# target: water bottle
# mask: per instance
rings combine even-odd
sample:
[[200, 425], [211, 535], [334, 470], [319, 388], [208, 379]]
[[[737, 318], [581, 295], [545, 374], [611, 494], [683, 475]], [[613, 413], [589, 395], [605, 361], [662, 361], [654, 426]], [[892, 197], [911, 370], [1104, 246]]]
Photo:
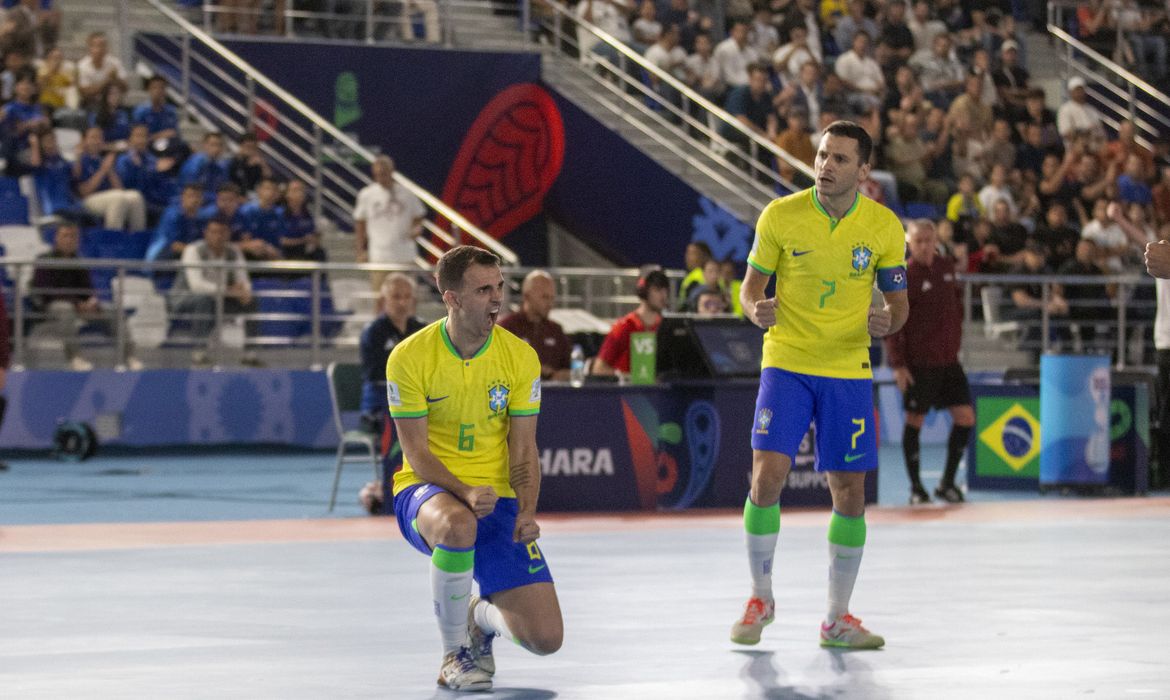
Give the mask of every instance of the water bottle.
[[570, 370], [570, 383], [572, 387], [579, 388], [583, 386], [585, 375], [585, 361], [583, 349], [579, 344], [575, 344], [572, 349], [571, 353]]

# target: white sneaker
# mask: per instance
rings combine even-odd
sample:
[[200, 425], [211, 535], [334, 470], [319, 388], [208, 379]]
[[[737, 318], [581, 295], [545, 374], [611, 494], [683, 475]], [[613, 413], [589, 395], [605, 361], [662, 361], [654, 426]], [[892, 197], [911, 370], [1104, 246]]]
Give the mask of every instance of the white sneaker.
[[69, 366], [72, 371], [87, 372], [94, 369], [93, 363], [80, 356], [75, 356], [69, 361]]
[[468, 612], [469, 649], [478, 667], [490, 676], [494, 675], [496, 669], [493, 652], [493, 644], [494, 634], [488, 634], [476, 623], [474, 613], [476, 606], [481, 603], [481, 598], [477, 595], [471, 595]]
[[751, 597], [746, 604], [742, 617], [733, 626], [731, 632], [731, 641], [739, 644], [752, 645], [759, 643], [763, 628], [775, 620], [775, 605], [774, 600], [767, 600], [757, 597]]
[[437, 683], [441, 686], [446, 687], [452, 690], [473, 692], [490, 690], [492, 686], [491, 676], [486, 672], [478, 667], [468, 647], [461, 647], [458, 651], [447, 654], [444, 658]]
[[871, 632], [861, 625], [861, 620], [847, 613], [834, 620], [831, 624], [822, 622], [820, 633], [820, 646], [858, 649], [876, 649], [884, 646], [884, 638]]

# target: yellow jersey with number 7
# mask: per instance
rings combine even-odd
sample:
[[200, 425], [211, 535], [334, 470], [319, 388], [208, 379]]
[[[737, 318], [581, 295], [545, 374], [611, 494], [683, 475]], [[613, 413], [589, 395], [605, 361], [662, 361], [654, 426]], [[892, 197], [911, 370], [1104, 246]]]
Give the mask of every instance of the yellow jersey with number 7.
[[[500, 497], [516, 496], [509, 482], [508, 434], [511, 417], [538, 415], [541, 401], [541, 367], [537, 354], [526, 342], [499, 326], [494, 327], [487, 341], [473, 358], [463, 359], [451, 342], [446, 329], [446, 319], [441, 319], [410, 336], [395, 347], [388, 358], [386, 370], [388, 406], [393, 419], [427, 418], [429, 449], [458, 479], [472, 486], [492, 486]], [[403, 467], [394, 475], [393, 493], [423, 481], [413, 470], [408, 460], [404, 459]]]
[[858, 194], [850, 210], [838, 220], [829, 215], [816, 198], [815, 187], [773, 201], [761, 212], [748, 262], [758, 272], [776, 276], [777, 323], [765, 333], [762, 365], [815, 376], [855, 379], [872, 377], [868, 351], [871, 342], [867, 326], [875, 279], [884, 292], [905, 288], [905, 232], [897, 216], [886, 207]]

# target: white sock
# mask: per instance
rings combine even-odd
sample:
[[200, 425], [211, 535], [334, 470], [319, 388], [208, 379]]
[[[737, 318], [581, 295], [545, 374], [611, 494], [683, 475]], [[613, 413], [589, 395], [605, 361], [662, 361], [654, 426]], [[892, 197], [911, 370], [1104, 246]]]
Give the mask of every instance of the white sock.
[[468, 645], [467, 614], [473, 578], [473, 569], [456, 573], [448, 572], [441, 569], [432, 562], [430, 569], [435, 610], [445, 655]]
[[511, 631], [508, 627], [501, 610], [487, 600], [480, 600], [473, 612], [476, 624], [486, 633], [490, 635], [498, 635], [503, 638], [518, 644]]
[[773, 600], [772, 571], [779, 532], [762, 535], [746, 534], [750, 571], [752, 579], [752, 596], [768, 600]]
[[864, 547], [851, 547], [829, 543], [830, 558], [828, 598], [829, 608], [827, 621], [831, 623], [848, 612], [850, 599], [858, 573]]

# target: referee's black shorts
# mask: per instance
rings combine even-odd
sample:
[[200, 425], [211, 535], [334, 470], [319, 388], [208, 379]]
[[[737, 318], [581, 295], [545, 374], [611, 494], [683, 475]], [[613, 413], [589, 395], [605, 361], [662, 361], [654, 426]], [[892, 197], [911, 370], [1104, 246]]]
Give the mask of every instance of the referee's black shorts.
[[906, 412], [924, 414], [932, 408], [947, 408], [959, 405], [969, 405], [971, 401], [970, 389], [966, 375], [960, 364], [956, 363], [948, 366], [924, 368], [909, 368], [914, 382], [903, 395], [903, 407]]

